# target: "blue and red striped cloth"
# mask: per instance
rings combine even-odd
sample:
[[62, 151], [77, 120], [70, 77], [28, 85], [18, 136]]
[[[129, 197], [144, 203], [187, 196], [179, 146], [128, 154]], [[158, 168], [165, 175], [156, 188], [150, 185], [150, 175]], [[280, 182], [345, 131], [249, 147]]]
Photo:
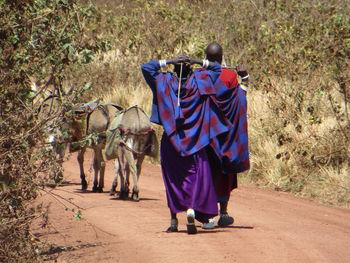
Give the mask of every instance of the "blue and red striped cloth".
[[[191, 76], [181, 85], [180, 96], [180, 106], [177, 105], [178, 101], [178, 79], [173, 73], [169, 72], [164, 73], [158, 72], [155, 74], [159, 67], [154, 60], [143, 65], [142, 67], [145, 78], [156, 96], [159, 117], [165, 131], [174, 147], [181, 156], [187, 156], [195, 153], [207, 146], [211, 146], [221, 161], [224, 171], [228, 173], [233, 172], [240, 172], [249, 169], [249, 158], [246, 111], [247, 107], [244, 91], [238, 87], [228, 89], [220, 79], [221, 66], [217, 63], [207, 69], [203, 69], [195, 70]], [[154, 79], [155, 83], [150, 82], [150, 76]], [[148, 76], [147, 69], [150, 71]]]

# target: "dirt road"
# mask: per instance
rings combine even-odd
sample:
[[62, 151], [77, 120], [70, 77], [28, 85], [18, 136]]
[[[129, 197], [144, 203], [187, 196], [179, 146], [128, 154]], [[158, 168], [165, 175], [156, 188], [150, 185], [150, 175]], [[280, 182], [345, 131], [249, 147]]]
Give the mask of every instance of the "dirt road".
[[[169, 212], [166, 205], [165, 193], [159, 166], [144, 163], [140, 182], [140, 202], [118, 200], [108, 194], [113, 175], [113, 162], [107, 162], [106, 186], [105, 193], [80, 192], [78, 168], [75, 154], [64, 164], [66, 184], [53, 191], [53, 193], [62, 196], [65, 200], [56, 201], [53, 195], [44, 195], [41, 199], [50, 204], [50, 226], [40, 237], [56, 244], [64, 249], [58, 257], [58, 262], [96, 262], [100, 263], [111, 262], [133, 263], [146, 262], [235, 262], [245, 263], [254, 262], [264, 263], [279, 262], [313, 262], [350, 262], [350, 210], [328, 207], [283, 193], [259, 189], [255, 187], [241, 186], [233, 193], [229, 211], [235, 218], [234, 226], [226, 228], [216, 228], [212, 230], [200, 230], [196, 236], [186, 234], [185, 214], [179, 214], [179, 233], [165, 233], [164, 231], [169, 225]], [[69, 210], [65, 210], [60, 202], [72, 208], [70, 201], [80, 207], [82, 212], [81, 219]], [[91, 166], [91, 152], [86, 158], [86, 167], [89, 171], [89, 189], [91, 190], [92, 175]]]

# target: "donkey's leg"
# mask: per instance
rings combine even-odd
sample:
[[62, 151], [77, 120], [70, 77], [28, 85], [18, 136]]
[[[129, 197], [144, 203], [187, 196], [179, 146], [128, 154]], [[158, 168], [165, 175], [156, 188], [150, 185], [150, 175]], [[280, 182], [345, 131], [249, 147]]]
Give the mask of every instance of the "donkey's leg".
[[129, 165], [126, 161], [125, 159], [125, 171], [124, 169], [125, 173], [124, 171], [125, 179], [125, 187], [127, 195], [128, 196], [129, 196], [130, 188], [130, 169]]
[[100, 170], [101, 162], [101, 161], [98, 156], [99, 156], [98, 151], [99, 151], [95, 146], [94, 148], [94, 159], [93, 163], [94, 173], [94, 178], [92, 191], [95, 192], [99, 191], [98, 190], [98, 175]]
[[52, 174], [53, 176], [52, 178], [56, 184], [62, 181], [63, 179], [63, 165], [65, 154], [66, 149], [67, 145], [66, 143], [57, 143], [59, 144], [54, 144], [53, 148], [56, 154], [57, 163], [57, 167], [54, 167], [53, 173]]
[[97, 149], [96, 155], [99, 165], [99, 170], [100, 174], [99, 177], [98, 192], [102, 193], [103, 192], [104, 184], [104, 180], [105, 168], [106, 164], [102, 153], [102, 148], [100, 145]]
[[110, 191], [110, 195], [115, 195], [116, 193], [116, 189], [118, 185], [118, 177], [120, 170], [121, 166], [120, 168], [119, 158], [117, 158], [114, 160], [115, 170], [114, 177], [111, 189]]
[[139, 155], [137, 159], [136, 167], [137, 171], [137, 178], [139, 181], [139, 179], [141, 172], [142, 164], [144, 160], [145, 156], [144, 154], [140, 155]]
[[129, 167], [129, 172], [132, 174], [133, 178], [133, 184], [132, 199], [135, 201], [139, 201], [138, 194], [139, 191], [137, 183], [137, 174], [136, 161], [132, 152], [131, 152], [127, 150], [125, 152], [125, 158]]
[[142, 165], [143, 161], [145, 157], [145, 156], [143, 153], [142, 155], [136, 156], [134, 154], [134, 160], [136, 160], [136, 176], [137, 174], [136, 180], [136, 184], [134, 181], [133, 195], [132, 195], [134, 200], [137, 201], [139, 201], [139, 193], [138, 182], [140, 177]]
[[127, 165], [125, 161], [124, 150], [122, 150], [119, 156], [120, 164], [120, 174], [119, 172], [120, 177], [120, 181], [121, 185], [120, 190], [120, 199], [124, 200], [125, 199], [127, 198], [129, 193], [128, 176], [128, 170]]
[[86, 151], [86, 149], [84, 146], [78, 153], [77, 159], [79, 164], [80, 173], [81, 183], [82, 190], [84, 190], [84, 192], [87, 188], [87, 182], [85, 178], [84, 167], [84, 155]]

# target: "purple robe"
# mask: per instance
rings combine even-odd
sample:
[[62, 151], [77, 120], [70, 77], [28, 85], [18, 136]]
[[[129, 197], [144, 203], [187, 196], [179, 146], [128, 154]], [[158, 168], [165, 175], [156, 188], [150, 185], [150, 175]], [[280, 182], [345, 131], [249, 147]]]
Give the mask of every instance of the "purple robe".
[[218, 212], [217, 202], [215, 190], [212, 178], [212, 173], [205, 148], [192, 155], [186, 156], [181, 156], [173, 146], [168, 137], [164, 132], [161, 142], [161, 150], [160, 148], [162, 173], [165, 186], [168, 206], [173, 213], [177, 213], [185, 211], [189, 208], [194, 208], [196, 219], [201, 222], [208, 222], [209, 219], [216, 216]]

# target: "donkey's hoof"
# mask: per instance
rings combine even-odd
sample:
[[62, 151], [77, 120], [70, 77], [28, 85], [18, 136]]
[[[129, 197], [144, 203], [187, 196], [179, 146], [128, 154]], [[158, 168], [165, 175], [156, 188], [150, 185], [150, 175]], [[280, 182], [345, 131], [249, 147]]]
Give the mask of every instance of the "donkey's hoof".
[[98, 187], [94, 186], [92, 189], [92, 192], [96, 193], [97, 191], [98, 193]]
[[84, 192], [85, 190], [86, 192], [88, 185], [86, 180], [82, 180], [81, 183], [81, 188]]
[[135, 193], [133, 192], [131, 197], [133, 201], [137, 201], [136, 202], [140, 201], [138, 194], [139, 193]]
[[109, 195], [112, 196], [116, 195], [116, 191], [114, 190], [110, 190]]
[[125, 200], [129, 197], [128, 196], [129, 193], [125, 191], [121, 191], [119, 195], [119, 199], [124, 200]]

